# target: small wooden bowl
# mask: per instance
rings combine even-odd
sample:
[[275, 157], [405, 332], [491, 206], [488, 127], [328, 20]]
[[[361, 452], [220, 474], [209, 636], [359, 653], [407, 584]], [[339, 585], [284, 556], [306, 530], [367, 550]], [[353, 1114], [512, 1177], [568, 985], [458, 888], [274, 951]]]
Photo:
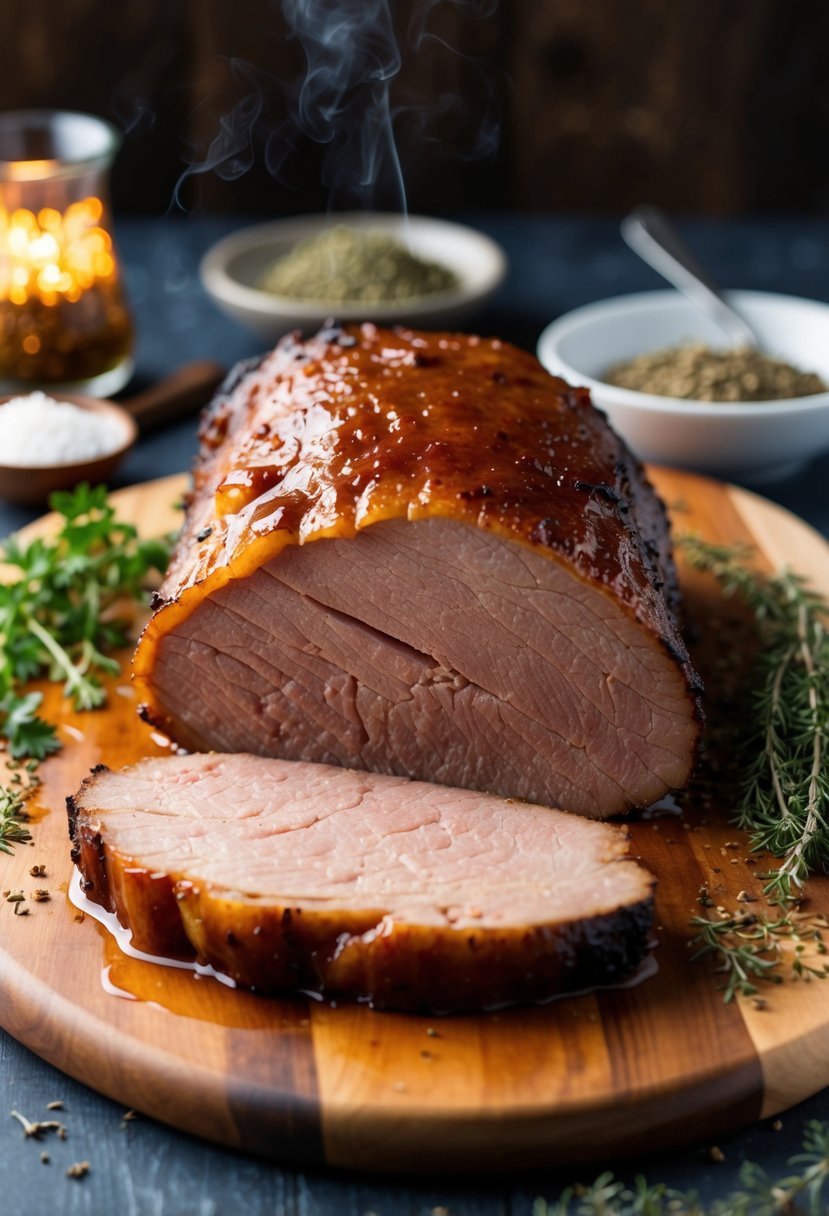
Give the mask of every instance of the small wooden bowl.
[[[71, 488], [84, 481], [94, 484], [107, 483], [121, 461], [142, 433], [191, 414], [206, 404], [225, 376], [225, 368], [211, 360], [200, 360], [186, 364], [145, 391], [127, 400], [122, 405], [88, 396], [56, 391], [55, 398], [114, 419], [122, 429], [123, 439], [116, 448], [105, 455], [87, 461], [39, 466], [16, 466], [0, 463], [0, 498], [20, 504], [33, 505], [45, 503], [53, 491]], [[0, 397], [0, 408], [11, 397]]]
[[[32, 505], [44, 503], [53, 491], [71, 488], [84, 481], [94, 484], [107, 482], [125, 455], [134, 445], [138, 437], [138, 424], [125, 409], [111, 402], [77, 394], [59, 392], [55, 398], [96, 414], [110, 417], [121, 429], [123, 437], [116, 448], [101, 456], [79, 462], [32, 466], [20, 466], [0, 463], [0, 497], [14, 503]], [[0, 397], [0, 408], [12, 397]]]

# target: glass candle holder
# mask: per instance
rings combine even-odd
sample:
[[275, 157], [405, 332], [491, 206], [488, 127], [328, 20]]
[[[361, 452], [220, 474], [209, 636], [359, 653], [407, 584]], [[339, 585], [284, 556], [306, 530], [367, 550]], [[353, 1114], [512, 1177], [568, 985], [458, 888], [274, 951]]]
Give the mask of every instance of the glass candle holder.
[[121, 286], [119, 268], [112, 237], [108, 193], [109, 170], [121, 140], [113, 127], [97, 117], [67, 112], [38, 110], [0, 114], [0, 391], [7, 393], [39, 386], [108, 396], [123, 387], [132, 373], [132, 323]]

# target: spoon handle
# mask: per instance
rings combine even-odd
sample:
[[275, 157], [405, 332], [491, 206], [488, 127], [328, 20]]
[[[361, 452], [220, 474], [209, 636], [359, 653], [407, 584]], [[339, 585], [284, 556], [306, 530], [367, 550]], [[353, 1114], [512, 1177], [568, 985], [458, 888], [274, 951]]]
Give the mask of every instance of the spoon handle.
[[143, 432], [188, 415], [205, 405], [225, 376], [226, 370], [221, 364], [211, 360], [202, 360], [187, 363], [143, 392], [121, 403]]
[[686, 246], [679, 234], [664, 214], [656, 208], [643, 206], [635, 209], [623, 221], [621, 226], [622, 236], [631, 249], [700, 308], [709, 314], [738, 345], [757, 349], [759, 345], [757, 337], [748, 325], [727, 302], [718, 287]]

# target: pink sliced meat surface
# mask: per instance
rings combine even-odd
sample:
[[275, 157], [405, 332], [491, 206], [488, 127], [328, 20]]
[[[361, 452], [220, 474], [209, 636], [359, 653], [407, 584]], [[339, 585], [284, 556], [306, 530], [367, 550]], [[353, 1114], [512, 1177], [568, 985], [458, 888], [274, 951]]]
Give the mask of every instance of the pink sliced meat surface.
[[69, 804], [73, 849], [88, 897], [118, 915], [136, 947], [149, 953], [199, 957], [246, 986], [262, 991], [307, 990], [371, 1000], [378, 1006], [411, 1010], [478, 1009], [550, 996], [622, 977], [644, 957], [652, 915], [652, 876], [628, 857], [622, 829], [533, 805], [401, 778], [242, 754], [147, 759], [121, 771], [95, 770]]

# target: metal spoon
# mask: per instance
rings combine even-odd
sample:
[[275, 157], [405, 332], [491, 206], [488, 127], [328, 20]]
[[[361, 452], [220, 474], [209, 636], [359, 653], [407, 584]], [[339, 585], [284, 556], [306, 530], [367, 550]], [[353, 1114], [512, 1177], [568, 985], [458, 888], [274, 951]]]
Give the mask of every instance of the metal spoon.
[[643, 206], [635, 209], [622, 221], [621, 230], [624, 240], [632, 250], [680, 291], [695, 305], [707, 313], [729, 336], [738, 346], [759, 349], [761, 345], [755, 333], [740, 315], [728, 304], [719, 288], [691, 252], [664, 213], [653, 207]]

